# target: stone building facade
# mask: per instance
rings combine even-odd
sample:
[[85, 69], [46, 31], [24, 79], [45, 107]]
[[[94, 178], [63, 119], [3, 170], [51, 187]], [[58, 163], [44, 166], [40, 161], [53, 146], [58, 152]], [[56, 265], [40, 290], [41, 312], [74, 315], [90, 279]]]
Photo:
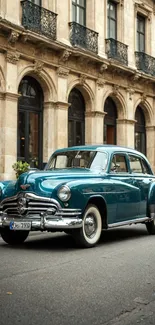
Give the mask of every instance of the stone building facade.
[[0, 179], [9, 179], [15, 177], [11, 165], [18, 159], [29, 162], [32, 167], [42, 167], [43, 163], [47, 161], [52, 152], [57, 148], [81, 144], [99, 144], [106, 143], [134, 147], [146, 154], [155, 171], [155, 32], [155, 2], [151, 0], [44, 0], [22, 1], [0, 0], [0, 138]]

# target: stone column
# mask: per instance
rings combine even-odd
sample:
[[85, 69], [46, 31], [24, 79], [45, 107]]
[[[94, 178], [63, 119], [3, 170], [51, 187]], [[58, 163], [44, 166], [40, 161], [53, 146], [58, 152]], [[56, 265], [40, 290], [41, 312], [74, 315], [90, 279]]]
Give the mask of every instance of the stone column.
[[117, 145], [125, 146], [134, 148], [134, 136], [135, 120], [123, 119], [117, 119]]
[[103, 144], [103, 127], [104, 117], [105, 113], [100, 111], [95, 111], [91, 112], [87, 112], [85, 116], [85, 143], [88, 144]]
[[146, 129], [146, 144], [147, 148], [146, 149], [147, 157], [149, 161], [154, 172], [155, 172], [155, 126], [147, 126]]
[[56, 105], [55, 122], [55, 124], [56, 148], [59, 148], [68, 147], [68, 110], [69, 104], [66, 102], [57, 102]]
[[43, 111], [44, 115], [43, 120], [43, 162], [47, 162], [49, 158], [53, 152], [56, 148], [55, 129], [55, 108], [56, 106], [54, 102], [50, 101], [44, 103], [44, 109]]
[[17, 114], [18, 100], [19, 96], [16, 89], [17, 85], [17, 63], [19, 59], [19, 55], [15, 52], [8, 51], [6, 55], [5, 75], [6, 83], [5, 91], [2, 98], [1, 96], [2, 105], [1, 112], [1, 123], [0, 128], [1, 128], [0, 132], [1, 136], [1, 145], [0, 143], [1, 149], [0, 148], [2, 162], [0, 169], [0, 179], [12, 179], [16, 176], [12, 168], [12, 164], [17, 161]]
[[2, 117], [0, 135], [1, 133], [1, 161], [2, 163], [0, 167], [0, 178], [3, 179], [13, 179], [15, 176], [14, 172], [12, 168], [12, 164], [17, 161], [17, 115], [18, 99], [19, 95], [18, 94], [8, 93], [8, 91], [5, 95], [4, 105], [3, 107], [4, 111], [1, 115]]
[[55, 142], [56, 148], [67, 147], [68, 145], [68, 109], [69, 105], [67, 101], [67, 91], [68, 81], [69, 69], [68, 69], [64, 67], [60, 66], [57, 71], [58, 78], [57, 82], [58, 88], [57, 92], [58, 96], [57, 97], [57, 101], [55, 104]]

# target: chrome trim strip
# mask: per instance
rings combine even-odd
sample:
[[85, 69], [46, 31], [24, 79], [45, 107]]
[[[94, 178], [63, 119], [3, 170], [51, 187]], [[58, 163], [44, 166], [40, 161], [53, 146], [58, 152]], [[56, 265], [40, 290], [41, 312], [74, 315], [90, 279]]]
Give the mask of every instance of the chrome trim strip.
[[108, 228], [120, 227], [121, 226], [130, 225], [138, 223], [147, 222], [152, 221], [152, 218], [146, 217], [142, 217], [144, 218], [138, 218], [131, 220], [120, 222], [109, 224], [108, 223]]

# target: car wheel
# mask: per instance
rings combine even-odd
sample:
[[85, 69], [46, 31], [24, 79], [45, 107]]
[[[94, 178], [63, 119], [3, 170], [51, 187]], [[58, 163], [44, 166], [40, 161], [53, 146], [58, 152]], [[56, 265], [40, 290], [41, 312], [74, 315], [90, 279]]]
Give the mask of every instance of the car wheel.
[[102, 229], [102, 222], [101, 215], [98, 209], [95, 205], [89, 205], [86, 209], [83, 218], [83, 223], [82, 228], [78, 229], [73, 232], [73, 236], [75, 239], [78, 245], [79, 246], [87, 248], [90, 248], [96, 245], [100, 238]]
[[25, 241], [29, 234], [29, 231], [17, 231], [11, 230], [8, 228], [2, 228], [0, 231], [1, 236], [3, 240], [7, 243], [11, 245], [17, 245], [23, 243]]
[[149, 222], [146, 223], [146, 227], [148, 232], [150, 235], [154, 235], [155, 233], [155, 220], [153, 217], [153, 220]]

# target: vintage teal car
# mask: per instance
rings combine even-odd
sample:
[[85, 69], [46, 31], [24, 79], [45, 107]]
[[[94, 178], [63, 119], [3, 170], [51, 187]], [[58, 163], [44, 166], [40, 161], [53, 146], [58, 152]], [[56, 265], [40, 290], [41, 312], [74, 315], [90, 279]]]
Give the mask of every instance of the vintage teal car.
[[132, 149], [123, 147], [106, 145], [95, 145], [91, 146], [83, 146], [66, 148], [55, 151], [50, 158], [48, 163], [43, 171], [30, 171], [21, 175], [17, 181], [0, 182], [0, 194], [1, 198], [0, 205], [0, 230], [1, 236], [5, 242], [12, 245], [22, 243], [27, 237], [30, 231], [63, 231], [72, 235], [75, 239], [78, 245], [85, 247], [92, 247], [99, 241], [102, 230], [127, 225], [142, 223], [146, 225], [149, 234], [155, 234], [155, 177], [148, 161], [144, 155], [137, 151]]

